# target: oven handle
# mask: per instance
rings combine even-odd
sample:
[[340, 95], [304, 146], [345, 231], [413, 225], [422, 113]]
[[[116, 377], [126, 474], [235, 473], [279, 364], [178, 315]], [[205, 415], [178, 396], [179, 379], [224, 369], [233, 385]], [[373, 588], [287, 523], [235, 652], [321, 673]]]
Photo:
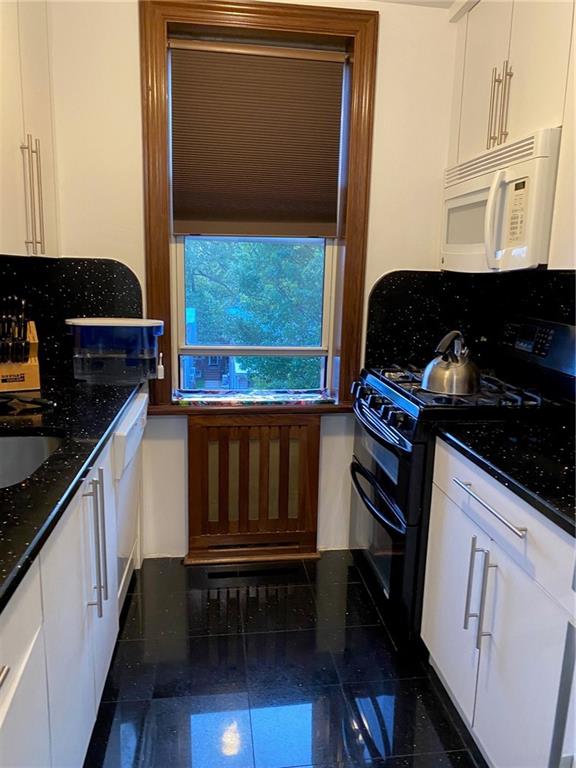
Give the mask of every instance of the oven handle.
[[[358, 461], [354, 460], [350, 465], [350, 472], [353, 484], [362, 501], [371, 514], [378, 522], [400, 534], [405, 535], [407, 528], [406, 522], [400, 510], [393, 500], [383, 491], [374, 475], [364, 468]], [[358, 473], [368, 481], [374, 488], [392, 514], [392, 518], [387, 517], [378, 509], [373, 504], [362, 488], [357, 478]]]
[[[353, 411], [357, 419], [361, 425], [370, 435], [376, 441], [383, 445], [401, 459], [405, 459], [410, 454], [412, 449], [408, 442], [405, 438], [399, 437], [406, 445], [406, 447], [397, 444], [388, 439], [384, 433], [376, 430], [367, 420], [363, 415], [358, 400], [353, 403]], [[389, 430], [391, 428], [385, 427]]]

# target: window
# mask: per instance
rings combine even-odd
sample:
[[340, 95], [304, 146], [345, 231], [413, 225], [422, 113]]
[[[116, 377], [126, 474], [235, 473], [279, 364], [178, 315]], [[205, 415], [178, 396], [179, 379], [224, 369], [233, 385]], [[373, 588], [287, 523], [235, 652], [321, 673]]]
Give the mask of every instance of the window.
[[[165, 335], [160, 339], [167, 379], [151, 383], [151, 403], [168, 407], [173, 401], [173, 387], [183, 379], [197, 386], [218, 377], [221, 386], [229, 386], [232, 378], [257, 380], [264, 386], [300, 384], [311, 387], [318, 377], [340, 401], [347, 402], [350, 384], [359, 367], [368, 204], [378, 13], [354, 10], [261, 3], [216, 4], [205, 0], [151, 0], [140, 4], [146, 212], [147, 312], [165, 321]], [[334, 238], [325, 240], [320, 340], [309, 344], [307, 335], [295, 341], [286, 322], [280, 342], [261, 338], [251, 350], [248, 342], [228, 350], [222, 341], [189, 342], [185, 326], [194, 324], [192, 308], [186, 318], [185, 290], [171, 266], [174, 253], [179, 251], [182, 280], [187, 242], [200, 236], [205, 240], [220, 237], [271, 239]], [[254, 78], [242, 78], [254, 84], [270, 70], [278, 83], [285, 77], [284, 59], [293, 59], [299, 85], [293, 89], [294, 102], [308, 91], [310, 60], [316, 57], [324, 84], [344, 83], [337, 100], [325, 99], [328, 89], [321, 87], [322, 110], [312, 100], [306, 121], [277, 106], [277, 88], [253, 88], [257, 95], [264, 89], [270, 96], [269, 108], [249, 107], [247, 98], [238, 99], [238, 109], [204, 111], [208, 152], [181, 155], [182, 146], [196, 129], [189, 121], [187, 107], [180, 111], [163, 96], [170, 93], [175, 60], [181, 63], [178, 79], [191, 63], [210, 74], [219, 68], [206, 63], [218, 60], [228, 71], [225, 92], [234, 98], [239, 68], [229, 62], [244, 60], [253, 66]], [[233, 152], [224, 163], [222, 149], [229, 149], [229, 118], [242, 114], [242, 119], [258, 114], [258, 132], [273, 116], [282, 131], [272, 143], [250, 128], [231, 132], [245, 138], [242, 155], [249, 163], [237, 163]], [[197, 106], [199, 101], [185, 83], [207, 84], [203, 77], [179, 79], [185, 102]], [[207, 191], [219, 161], [224, 169], [244, 168]], [[184, 163], [177, 174], [166, 147], [176, 156], [198, 159], [200, 170]], [[326, 119], [336, 107], [350, 115], [348, 127]], [[263, 170], [272, 169], [268, 177], [275, 179], [271, 195], [259, 185]], [[303, 138], [302, 152], [286, 162], [284, 150]], [[297, 201], [283, 182], [303, 180]], [[332, 147], [318, 168], [312, 166], [326, 145]], [[249, 160], [264, 147], [268, 150], [265, 162]], [[231, 311], [221, 296], [216, 311]], [[326, 308], [332, 297], [332, 324], [327, 321]], [[279, 49], [261, 56], [261, 46]], [[272, 368], [281, 373], [281, 382], [270, 375]], [[177, 301], [183, 306], [181, 316], [173, 309]], [[321, 54], [315, 57], [307, 54], [312, 48]], [[293, 322], [301, 322], [300, 313], [294, 313]], [[207, 358], [221, 358], [212, 366]], [[249, 189], [250, 195], [231, 192]], [[293, 49], [286, 57], [281, 49]], [[355, 62], [346, 68], [344, 60]]]
[[328, 240], [316, 238], [271, 238], [185, 237], [176, 251], [179, 289], [178, 315], [179, 323], [180, 387], [185, 390], [317, 390], [325, 387], [330, 332], [332, 265], [332, 246]]

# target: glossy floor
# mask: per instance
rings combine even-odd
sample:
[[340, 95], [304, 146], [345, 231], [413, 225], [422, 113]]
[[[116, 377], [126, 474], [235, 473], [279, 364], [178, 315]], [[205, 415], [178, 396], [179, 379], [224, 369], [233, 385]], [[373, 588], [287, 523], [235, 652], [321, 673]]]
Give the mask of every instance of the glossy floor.
[[480, 759], [469, 750], [454, 712], [441, 695], [426, 665], [411, 655], [394, 647], [374, 601], [348, 553], [326, 553], [320, 561], [271, 567], [222, 568], [185, 568], [175, 559], [148, 560], [134, 579], [85, 766], [113, 768], [276, 768], [378, 766], [393, 768], [480, 768]]

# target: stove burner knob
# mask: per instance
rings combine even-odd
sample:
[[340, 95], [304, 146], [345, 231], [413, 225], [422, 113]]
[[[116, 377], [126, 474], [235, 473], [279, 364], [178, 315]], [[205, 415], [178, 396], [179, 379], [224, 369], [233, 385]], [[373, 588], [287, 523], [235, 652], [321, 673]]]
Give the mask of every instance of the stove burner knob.
[[382, 403], [381, 399], [378, 395], [374, 394], [369, 394], [366, 400], [366, 404], [368, 408], [372, 409], [376, 409], [380, 407]]
[[386, 420], [389, 411], [390, 411], [391, 406], [389, 403], [385, 403], [380, 407], [379, 411], [379, 415], [382, 419]]
[[354, 397], [356, 397], [357, 393], [361, 386], [361, 381], [357, 380], [355, 380], [354, 382], [353, 380], [350, 390], [350, 394]]
[[405, 424], [406, 420], [406, 415], [403, 411], [399, 410], [393, 410], [389, 413], [387, 421], [389, 425], [396, 428], [401, 427]]

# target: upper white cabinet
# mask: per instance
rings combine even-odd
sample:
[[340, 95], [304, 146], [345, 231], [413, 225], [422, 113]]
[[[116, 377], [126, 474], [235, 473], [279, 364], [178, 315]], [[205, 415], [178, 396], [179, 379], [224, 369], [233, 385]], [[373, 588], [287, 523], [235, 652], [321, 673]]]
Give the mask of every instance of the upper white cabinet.
[[507, 56], [512, 15], [512, 2], [492, 2], [488, 0], [482, 0], [468, 13], [466, 42], [464, 60], [460, 65], [464, 70], [461, 113], [459, 157], [460, 161], [476, 155], [493, 145], [489, 138], [497, 131], [495, 116], [501, 93], [501, 84], [496, 82], [497, 74]]
[[0, 134], [1, 188], [0, 205], [0, 252], [21, 255], [57, 255], [56, 200], [48, 45], [47, 8], [46, 2], [9, 1], [0, 4], [0, 105], [2, 116], [2, 128]]
[[461, 162], [499, 145], [526, 136], [536, 130], [561, 125], [563, 117], [574, 6], [573, 0], [519, 0], [509, 1], [481, 0], [468, 14], [466, 21], [466, 42], [458, 51], [456, 81], [461, 80], [460, 120], [457, 131], [453, 129], [451, 156]]

